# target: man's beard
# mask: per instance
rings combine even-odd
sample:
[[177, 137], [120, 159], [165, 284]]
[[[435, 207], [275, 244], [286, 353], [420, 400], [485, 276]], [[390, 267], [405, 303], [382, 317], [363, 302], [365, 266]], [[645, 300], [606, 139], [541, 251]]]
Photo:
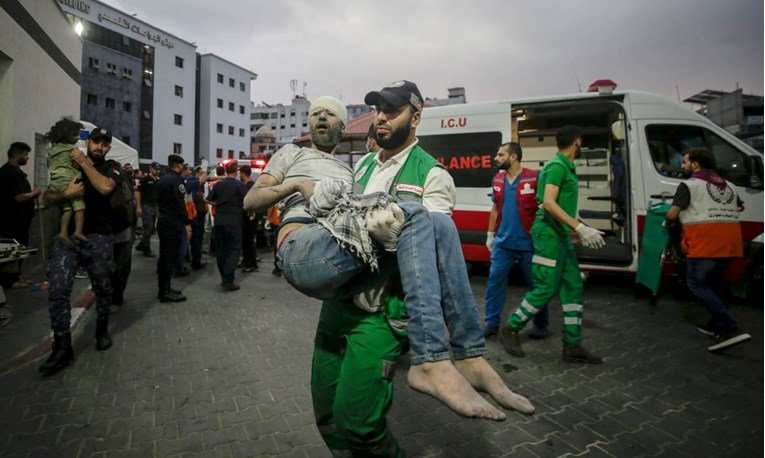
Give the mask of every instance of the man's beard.
[[342, 132], [342, 125], [338, 125], [335, 127], [328, 127], [326, 133], [321, 134], [317, 132], [312, 130], [310, 133], [310, 137], [313, 144], [317, 146], [328, 148], [333, 148], [339, 144]]
[[377, 142], [378, 146], [386, 150], [395, 149], [403, 145], [411, 133], [412, 128], [408, 119], [407, 122], [401, 127], [391, 131], [389, 137], [385, 139], [380, 138], [375, 129], [375, 141]]
[[500, 170], [508, 171], [511, 166], [511, 164], [509, 160], [507, 160], [502, 163], [496, 166]]

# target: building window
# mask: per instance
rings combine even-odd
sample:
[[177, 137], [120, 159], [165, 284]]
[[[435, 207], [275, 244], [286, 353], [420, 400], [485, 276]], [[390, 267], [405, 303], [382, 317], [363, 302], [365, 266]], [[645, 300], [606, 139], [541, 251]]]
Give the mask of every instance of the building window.
[[123, 136], [122, 135], [121, 140], [128, 145], [132, 144], [131, 143], [131, 137], [129, 136]]
[[182, 144], [180, 143], [174, 143], [173, 146], [173, 154], [181, 155], [182, 153]]
[[107, 61], [107, 73], [108, 73], [112, 75], [116, 75], [117, 69], [117, 65], [112, 63], [108, 63]]
[[223, 156], [223, 150], [221, 148], [217, 148], [216, 151], [216, 157], [218, 158], [222, 158]]
[[228, 150], [228, 157], [229, 159], [233, 159], [234, 157], [234, 150]]
[[222, 84], [224, 82], [224, 78], [223, 74], [218, 73], [217, 76], [217, 82]]
[[216, 129], [218, 133], [223, 133], [223, 125], [219, 123], [217, 124], [216, 125]]
[[124, 103], [123, 101], [123, 111], [127, 112], [131, 112], [132, 110], [132, 106], [131, 102], [129, 102], [125, 101]]
[[239, 108], [240, 114], [245, 114], [245, 107], [242, 105], [240, 105]]
[[270, 114], [270, 118], [272, 119], [276, 119], [278, 115], [278, 113], [276, 112], [271, 112]]
[[185, 67], [184, 66], [184, 59], [178, 56], [176, 56], [175, 59], [175, 63], [176, 67], [181, 68]]
[[105, 107], [107, 108], [114, 109], [115, 107], [115, 100], [112, 98], [107, 98], [109, 97], [105, 98]]
[[93, 94], [87, 94], [87, 104], [90, 105], [97, 105], [97, 95]]
[[276, 125], [272, 124], [271, 127], [272, 130], [276, 130]]
[[234, 86], [235, 88], [235, 80], [233, 78], [229, 78], [229, 86], [233, 88]]
[[291, 125], [290, 123], [290, 128], [295, 128], [296, 124], [292, 123]]
[[223, 103], [224, 103], [222, 99], [218, 98], [217, 101], [217, 107], [219, 108], [223, 108]]
[[235, 108], [235, 104], [233, 102], [229, 102], [228, 107], [229, 111], [231, 111], [233, 112]]
[[94, 70], [99, 70], [99, 60], [95, 58], [89, 58], [88, 67]]
[[294, 110], [290, 112], [290, 116], [293, 117], [295, 116], [295, 112]]
[[228, 134], [230, 135], [234, 135], [234, 126], [228, 126]]
[[182, 115], [176, 114], [174, 114], [174, 124], [178, 125], [182, 125]]
[[132, 79], [132, 75], [133, 75], [132, 69], [127, 68], [123, 68], [122, 77], [128, 79]]
[[302, 127], [305, 127], [303, 128], [307, 127], [307, 122], [304, 121], [302, 124]]
[[239, 135], [240, 137], [244, 137], [245, 135], [245, 129], [241, 128], [239, 130]]
[[181, 97], [183, 97], [183, 87], [178, 85], [175, 85], [175, 95]]
[[245, 84], [244, 82], [240, 82], [240, 89], [243, 93], [245, 90]]
[[243, 151], [239, 151], [239, 159], [246, 159], [245, 153]]

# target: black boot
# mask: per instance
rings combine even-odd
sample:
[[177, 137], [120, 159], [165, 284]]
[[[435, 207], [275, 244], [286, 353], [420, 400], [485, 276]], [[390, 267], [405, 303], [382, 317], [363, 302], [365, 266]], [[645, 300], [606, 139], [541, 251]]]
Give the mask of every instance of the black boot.
[[103, 351], [107, 350], [111, 347], [113, 343], [110, 335], [108, 331], [108, 318], [106, 319], [98, 319], [96, 326], [96, 347], [97, 351]]
[[159, 301], [163, 303], [168, 302], [182, 302], [186, 300], [185, 296], [179, 293], [174, 292], [171, 288], [167, 288], [160, 291], [158, 295]]
[[44, 377], [51, 376], [69, 365], [74, 361], [74, 357], [71, 342], [71, 335], [68, 331], [64, 333], [54, 333], [54, 337], [51, 354], [39, 370], [43, 375]]

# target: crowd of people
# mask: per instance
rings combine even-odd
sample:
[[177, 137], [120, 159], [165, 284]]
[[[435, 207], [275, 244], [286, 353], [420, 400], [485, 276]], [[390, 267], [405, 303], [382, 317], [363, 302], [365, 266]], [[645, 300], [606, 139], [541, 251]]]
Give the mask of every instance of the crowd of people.
[[[274, 231], [275, 270], [300, 292], [322, 300], [313, 353], [311, 388], [316, 424], [329, 449], [337, 456], [400, 456], [402, 452], [385, 421], [392, 402], [393, 364], [402, 353], [410, 351], [409, 386], [438, 399], [460, 415], [499, 421], [507, 417], [500, 407], [529, 415], [536, 409], [528, 399], [513, 392], [485, 359], [486, 339], [496, 333], [509, 355], [524, 357], [519, 333], [533, 319], [532, 339], [549, 337], [548, 303], [558, 295], [563, 315], [562, 358], [565, 362], [599, 364], [605, 361], [582, 346], [583, 287], [571, 234], [589, 249], [603, 247], [603, 233], [576, 220], [578, 181], [573, 161], [583, 142], [579, 128], [565, 125], [556, 132], [557, 154], [538, 172], [521, 167], [522, 148], [514, 141], [499, 145], [494, 162], [500, 170], [492, 182], [492, 206], [486, 244], [491, 253], [484, 326], [481, 322], [464, 263], [453, 261], [462, 257], [458, 233], [450, 217], [456, 201], [456, 188], [448, 171], [419, 145], [416, 135], [424, 100], [416, 84], [402, 80], [367, 94], [364, 101], [377, 110], [370, 132], [370, 151], [354, 168], [334, 157], [349, 116], [343, 103], [332, 97], [319, 97], [309, 108], [310, 147], [283, 146], [255, 179], [251, 168], [232, 160], [219, 166], [211, 177], [203, 167], [190, 167], [180, 155], [169, 155], [165, 174], [160, 163], [151, 163], [147, 174], [107, 159], [112, 137], [107, 127], [92, 129], [83, 150], [75, 146], [78, 123], [64, 117], [48, 133], [56, 155], [57, 181], [42, 194], [45, 205], [59, 209], [63, 219], [48, 262], [50, 320], [54, 338], [51, 353], [39, 371], [47, 377], [73, 363], [70, 298], [77, 269], [86, 269], [96, 297], [96, 351], [106, 351], [112, 346], [108, 317], [122, 306], [139, 219], [141, 235], [134, 249], [151, 258], [154, 229], [159, 239], [157, 269], [159, 302], [183, 302], [187, 298], [171, 285], [174, 277], [189, 275], [187, 257], [193, 270], [205, 269], [203, 258], [206, 228], [212, 219], [209, 251], [214, 252], [223, 291], [238, 291], [237, 266], [245, 273], [259, 270], [255, 236], [259, 216]], [[709, 350], [716, 352], [750, 340], [727, 311], [711, 282], [728, 260], [742, 254], [736, 188], [714, 173], [711, 155], [703, 149], [686, 153], [684, 166], [693, 175], [678, 191], [666, 225], [684, 224], [683, 245], [689, 259], [688, 286], [710, 310], [710, 322], [699, 329], [716, 340]], [[15, 217], [2, 220], [0, 234], [28, 246], [28, 232], [40, 188], [32, 188], [20, 167], [27, 163], [30, 147], [15, 142], [8, 151], [8, 163], [0, 169], [0, 196], [4, 212]], [[505, 301], [508, 271], [518, 261], [529, 291], [504, 324], [499, 321]], [[710, 200], [725, 202], [727, 212], [708, 212]], [[3, 287], [19, 280], [18, 276], [0, 277]], [[500, 408], [478, 395], [485, 391]]]

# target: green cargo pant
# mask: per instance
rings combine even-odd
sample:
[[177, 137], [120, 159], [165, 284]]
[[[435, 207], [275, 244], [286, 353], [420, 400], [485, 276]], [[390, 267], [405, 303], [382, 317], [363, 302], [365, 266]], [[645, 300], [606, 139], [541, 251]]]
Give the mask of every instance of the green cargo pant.
[[350, 301], [325, 301], [322, 305], [315, 341], [312, 366], [311, 387], [314, 412], [319, 431], [334, 456], [345, 456], [396, 457], [401, 456], [400, 448], [387, 426], [386, 416], [392, 404], [393, 374], [393, 364], [400, 354], [405, 337], [394, 333], [383, 312], [369, 313], [359, 308]]
[[531, 231], [535, 253], [532, 259], [532, 271], [534, 279], [534, 288], [526, 294], [521, 304], [508, 319], [508, 324], [511, 329], [521, 331], [529, 321], [558, 294], [562, 306], [564, 323], [563, 330], [563, 341], [572, 344], [579, 344], [581, 340], [581, 329], [583, 302], [583, 285], [573, 245], [569, 237], [562, 237], [542, 221], [536, 221]]

